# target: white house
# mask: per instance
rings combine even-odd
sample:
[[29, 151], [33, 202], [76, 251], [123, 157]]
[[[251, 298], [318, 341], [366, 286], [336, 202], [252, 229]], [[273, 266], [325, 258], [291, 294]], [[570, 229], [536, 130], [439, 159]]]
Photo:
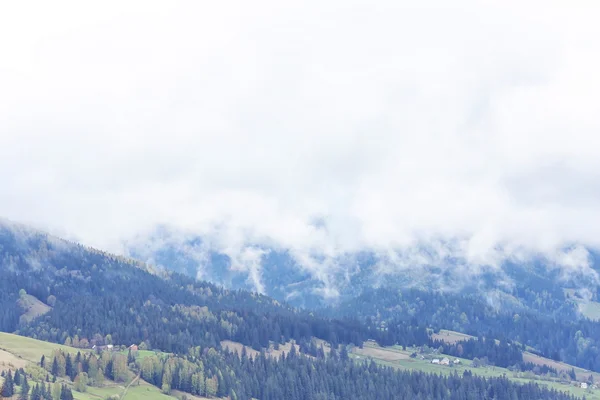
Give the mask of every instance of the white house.
[[461, 360], [460, 362], [460, 359], [456, 358], [453, 362], [455, 364], [460, 364]]
[[440, 360], [438, 359], [434, 359], [430, 362], [433, 364], [440, 364]]
[[588, 387], [588, 384], [585, 382], [581, 382], [580, 384], [580, 388], [585, 389], [589, 388]]
[[450, 360], [446, 357], [442, 359], [440, 363], [442, 365], [448, 365], [446, 366], [450, 365]]

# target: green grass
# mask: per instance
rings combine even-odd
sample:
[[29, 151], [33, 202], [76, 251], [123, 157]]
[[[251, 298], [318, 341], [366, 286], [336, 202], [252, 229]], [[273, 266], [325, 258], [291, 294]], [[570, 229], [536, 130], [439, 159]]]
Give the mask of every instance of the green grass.
[[[133, 384], [128, 390], [123, 400], [141, 400], [145, 399], [152, 400], [173, 400], [175, 397], [163, 394], [158, 388], [147, 383], [148, 382], [141, 381], [139, 385]], [[112, 395], [122, 395], [126, 385], [113, 385], [101, 388], [93, 387], [88, 387], [86, 392], [82, 393], [73, 390], [74, 398], [80, 400], [102, 400]]]
[[[431, 363], [428, 359], [422, 360], [418, 358], [411, 358], [392, 361], [385, 360], [380, 358], [370, 357], [376, 362], [380, 364], [404, 370], [412, 370], [447, 375], [457, 373], [461, 376], [464, 371], [468, 370], [476, 375], [488, 378], [493, 377], [499, 377], [504, 375], [512, 381], [522, 384], [532, 382], [572, 394], [581, 397], [585, 396], [589, 400], [600, 400], [600, 389], [592, 392], [571, 385], [553, 381], [548, 381], [540, 379], [531, 379], [515, 377], [513, 373], [507, 369], [498, 367], [483, 367], [475, 368], [471, 366], [471, 361], [460, 358], [461, 363], [455, 366], [444, 366]], [[395, 346], [387, 348], [382, 348], [372, 344], [367, 344], [367, 346], [381, 350], [382, 349], [397, 353], [403, 353], [409, 355], [416, 349], [402, 350], [400, 346]], [[351, 357], [359, 361], [363, 361], [367, 358], [361, 355], [360, 357], [356, 354], [350, 354]], [[434, 358], [439, 358], [448, 357], [451, 361], [457, 358], [441, 354], [437, 354]]]
[[[33, 364], [38, 363], [43, 354], [47, 357], [50, 357], [53, 351], [59, 349], [74, 354], [78, 352], [91, 351], [79, 349], [62, 345], [38, 340], [18, 335], [0, 332], [0, 349], [1, 349]], [[121, 395], [125, 388], [126, 384], [117, 384], [107, 380], [107, 386], [101, 387], [88, 387], [86, 392], [81, 393], [73, 390], [74, 398], [80, 400], [103, 400], [109, 396], [114, 395]], [[165, 395], [157, 388], [143, 381], [138, 385], [133, 385], [129, 388], [125, 397], [126, 400], [139, 400], [143, 399], [154, 400], [171, 400], [176, 397]], [[154, 351], [144, 351], [138, 351], [138, 358], [141, 359], [156, 354]], [[126, 350], [123, 354], [128, 354]]]
[[146, 399], [157, 400], [172, 400], [174, 397], [163, 394], [158, 388], [149, 384], [145, 382], [141, 382], [139, 386], [135, 385], [131, 386], [128, 391], [124, 399], [125, 400], [142, 400]]
[[79, 351], [86, 351], [79, 349], [53, 343], [41, 341], [30, 338], [8, 333], [0, 332], [0, 348], [28, 361], [38, 363], [42, 355], [49, 357], [54, 349], [62, 349], [63, 351], [76, 354]]
[[74, 390], [73, 391], [74, 398], [80, 400], [93, 400], [104, 399], [112, 395], [120, 395], [123, 391], [124, 387], [113, 386], [99, 388], [95, 387], [88, 387], [86, 392], [78, 392]]
[[[138, 350], [137, 353], [136, 358], [139, 362], [146, 358], [150, 356], [156, 355], [161, 356], [167, 354], [169, 354], [161, 352], [148, 350]], [[121, 351], [121, 354], [128, 355], [128, 349]]]

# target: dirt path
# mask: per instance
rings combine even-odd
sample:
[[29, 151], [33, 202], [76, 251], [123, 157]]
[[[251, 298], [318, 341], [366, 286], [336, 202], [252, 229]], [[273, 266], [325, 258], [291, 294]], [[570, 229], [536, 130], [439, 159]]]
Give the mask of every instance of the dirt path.
[[141, 370], [137, 375], [125, 388], [120, 397], [120, 399], [124, 399], [126, 395], [128, 390], [135, 382], [139, 381], [141, 374]]

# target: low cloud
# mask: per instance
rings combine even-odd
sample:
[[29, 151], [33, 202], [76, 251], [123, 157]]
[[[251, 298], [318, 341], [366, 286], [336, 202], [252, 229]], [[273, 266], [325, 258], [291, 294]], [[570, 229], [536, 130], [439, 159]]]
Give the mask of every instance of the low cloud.
[[[564, 270], [591, 273], [584, 251], [600, 247], [600, 193], [599, 80], [595, 78], [600, 68], [598, 6], [566, 7], [545, 2], [488, 4], [473, 1], [412, 3], [408, 2], [306, 2], [296, 5], [269, 2], [169, 3], [146, 1], [122, 3], [105, 2], [99, 7], [79, 2], [26, 5], [16, 2], [0, 6], [0, 178], [0, 207], [5, 217], [37, 226], [65, 237], [121, 253], [123, 242], [163, 225], [204, 238], [212, 248], [230, 255], [233, 268], [248, 270], [255, 288], [261, 288], [260, 260], [264, 249], [284, 250], [325, 285], [325, 292], [335, 296], [336, 279], [355, 266], [347, 255], [367, 251], [380, 255], [380, 268], [392, 270], [454, 258], [465, 271], [497, 268], [503, 261], [541, 255]], [[207, 253], [197, 252], [200, 278]]]

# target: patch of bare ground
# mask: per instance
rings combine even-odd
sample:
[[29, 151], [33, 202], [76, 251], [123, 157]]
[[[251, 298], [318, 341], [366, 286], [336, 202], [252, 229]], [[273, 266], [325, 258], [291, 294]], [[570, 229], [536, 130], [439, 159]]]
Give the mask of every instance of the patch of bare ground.
[[460, 341], [465, 341], [474, 338], [473, 336], [458, 332], [447, 330], [440, 330], [440, 333], [433, 333], [431, 336], [433, 340], [437, 340], [442, 341], [449, 344], [454, 344]]
[[578, 381], [585, 381], [591, 374], [594, 378], [594, 381], [597, 382], [600, 380], [600, 373], [594, 372], [577, 367], [561, 362], [542, 357], [529, 352], [523, 352], [523, 362], [530, 362], [537, 365], [546, 365], [555, 369], [560, 372], [561, 371], [567, 372], [574, 368]]
[[[272, 344], [267, 352], [267, 354], [272, 357], [279, 358], [280, 358], [282, 354], [287, 354], [291, 351], [292, 347], [292, 342], [287, 342], [289, 343], [282, 344], [280, 345], [278, 350], [275, 350], [274, 346]], [[296, 352], [300, 353], [299, 345], [295, 344], [294, 344]]]
[[[221, 346], [225, 349], [227, 349], [231, 352], [235, 352], [241, 357], [242, 349], [245, 347], [247, 355], [250, 357], [254, 357], [260, 354], [260, 352], [253, 349], [251, 347], [245, 346], [240, 343], [227, 340], [223, 340], [225, 341], [221, 341]], [[275, 349], [274, 345], [272, 343], [266, 351], [267, 356], [277, 358], [281, 357], [282, 354], [287, 354], [291, 351], [292, 343], [288, 341], [288, 343], [279, 345], [279, 349]], [[294, 344], [297, 352], [300, 352], [299, 345]]]
[[23, 312], [20, 318], [20, 323], [27, 323], [40, 316], [45, 314], [51, 310], [52, 308], [35, 297], [31, 295], [26, 294], [21, 296], [17, 302]]
[[250, 347], [242, 345], [241, 343], [235, 342], [229, 340], [225, 340], [220, 342], [222, 348], [227, 350], [231, 352], [236, 352], [240, 357], [242, 353], [242, 349], [245, 347], [247, 355], [251, 357], [253, 357], [259, 354], [259, 352], [255, 350]]
[[374, 347], [367, 342], [364, 344], [362, 349], [357, 347], [353, 349], [353, 353], [366, 357], [371, 357], [382, 360], [387, 361], [394, 361], [410, 359], [410, 355], [405, 352], [393, 349], [389, 349]]
[[14, 355], [14, 354], [7, 352], [3, 350], [0, 350], [0, 370], [4, 370], [9, 369], [13, 370], [23, 368], [27, 365], [27, 361]]

